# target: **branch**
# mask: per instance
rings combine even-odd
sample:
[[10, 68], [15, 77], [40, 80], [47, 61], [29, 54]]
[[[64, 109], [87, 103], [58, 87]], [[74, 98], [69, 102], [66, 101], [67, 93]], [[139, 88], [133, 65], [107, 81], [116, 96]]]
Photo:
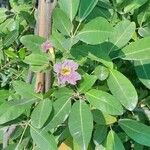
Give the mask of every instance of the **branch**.
[[15, 131], [16, 127], [16, 125], [11, 125], [11, 127], [10, 125], [4, 133], [3, 140], [3, 149], [5, 149], [8, 145], [8, 143], [12, 133]]

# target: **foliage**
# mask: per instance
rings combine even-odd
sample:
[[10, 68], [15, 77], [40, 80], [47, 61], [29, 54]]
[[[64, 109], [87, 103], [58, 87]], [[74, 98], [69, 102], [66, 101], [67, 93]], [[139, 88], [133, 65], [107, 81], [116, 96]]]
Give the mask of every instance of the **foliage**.
[[[36, 19], [36, 15], [35, 1], [27, 0], [10, 0], [10, 9], [1, 8], [0, 11], [0, 110], [0, 140], [2, 149], [3, 134], [9, 125], [15, 124], [17, 127], [10, 139], [10, 143], [7, 150], [21, 150], [25, 149], [32, 150], [55, 150], [64, 143], [69, 146], [73, 150], [128, 150], [132, 149], [137, 150], [148, 150], [150, 146], [150, 110], [150, 32], [150, 0], [133, 0], [129, 1], [119, 0], [58, 0], [58, 4], [53, 13], [53, 18], [52, 34], [49, 38], [55, 49], [55, 60], [53, 60], [51, 54], [42, 52], [41, 46], [46, 39], [34, 35], [34, 31]], [[83, 77], [75, 86], [67, 84], [63, 86], [57, 84], [57, 77], [53, 70], [54, 61], [57, 63], [67, 59], [72, 60], [79, 64], [78, 72]], [[25, 83], [29, 67], [34, 72], [45, 72], [52, 69], [53, 77], [52, 79], [53, 83], [52, 88], [46, 93], [43, 94], [34, 92], [35, 78], [32, 85]]]

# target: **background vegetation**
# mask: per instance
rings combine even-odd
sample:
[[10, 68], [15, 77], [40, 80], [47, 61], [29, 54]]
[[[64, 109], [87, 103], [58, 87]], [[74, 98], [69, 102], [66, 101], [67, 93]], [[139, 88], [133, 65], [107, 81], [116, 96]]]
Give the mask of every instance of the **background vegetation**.
[[[149, 109], [150, 105], [150, 95], [149, 91], [150, 87], [150, 0], [132, 0], [128, 1], [120, 0], [58, 0], [58, 4], [53, 13], [53, 18], [52, 34], [49, 39], [55, 49], [55, 59], [51, 54], [42, 52], [41, 45], [47, 40], [34, 34], [35, 25], [37, 16], [36, 2], [31, 0], [9, 0], [9, 8], [0, 8], [0, 132], [1, 150], [8, 127], [12, 126], [16, 128], [9, 140], [9, 144], [6, 150], [56, 150], [60, 146], [64, 146], [68, 145], [72, 150], [128, 150], [132, 149], [137, 150], [148, 150], [150, 146], [150, 113]], [[63, 86], [58, 85], [56, 75], [53, 71], [53, 65], [67, 59], [72, 60], [79, 64], [78, 72], [83, 77], [75, 86], [67, 84]], [[52, 87], [47, 93], [35, 93], [34, 89], [35, 83], [34, 77], [32, 84], [25, 83], [29, 68], [34, 72], [45, 72], [52, 69], [53, 75], [52, 79], [53, 83]]]

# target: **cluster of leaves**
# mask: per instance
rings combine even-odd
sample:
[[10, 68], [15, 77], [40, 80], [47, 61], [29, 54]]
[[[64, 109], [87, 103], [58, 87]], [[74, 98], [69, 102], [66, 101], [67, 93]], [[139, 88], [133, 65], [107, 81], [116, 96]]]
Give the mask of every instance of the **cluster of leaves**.
[[[150, 105], [149, 101], [150, 97], [149, 92], [150, 84], [150, 0], [134, 0], [130, 1], [118, 0], [58, 0], [58, 5], [53, 14], [53, 18], [52, 35], [49, 37], [55, 49], [55, 59], [50, 55], [42, 52], [41, 45], [46, 39], [33, 35], [35, 21], [33, 12], [35, 11], [34, 3], [29, 0], [10, 0], [11, 10], [0, 9], [0, 58], [1, 62], [0, 81], [1, 86], [0, 93], [0, 125], [1, 123], [0, 136], [10, 124], [15, 124], [17, 127], [11, 138], [8, 149], [19, 150], [27, 149], [46, 150], [55, 150], [62, 146], [70, 147], [71, 150], [127, 150], [131, 149], [138, 150], [148, 150], [150, 146], [150, 129], [149, 125], [150, 113], [149, 109]], [[82, 80], [75, 86], [70, 86], [62, 87], [58, 86], [57, 81], [54, 74], [52, 87], [46, 94], [39, 94], [34, 92], [34, 80], [32, 85], [25, 83], [27, 69], [30, 68], [34, 72], [45, 72], [52, 69], [54, 61], [58, 62], [66, 59], [71, 59], [79, 64], [79, 68], [78, 72], [82, 75]]]

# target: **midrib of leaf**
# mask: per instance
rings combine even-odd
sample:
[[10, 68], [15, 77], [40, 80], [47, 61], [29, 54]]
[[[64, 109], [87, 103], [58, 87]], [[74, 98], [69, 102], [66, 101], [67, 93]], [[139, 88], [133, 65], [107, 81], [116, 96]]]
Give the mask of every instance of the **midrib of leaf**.
[[70, 33], [65, 26], [61, 18], [60, 20], [64, 28], [68, 34], [69, 36], [70, 34]]
[[89, 95], [92, 97], [105, 103], [112, 107], [113, 109], [117, 110], [118, 113], [118, 110], [112, 105], [106, 101], [102, 100], [103, 99], [98, 98], [95, 96], [91, 94], [87, 93]]
[[147, 11], [145, 9], [144, 15], [143, 15], [140, 23], [140, 27], [142, 27], [142, 24], [144, 20], [144, 18], [146, 15]]
[[86, 16], [88, 11], [89, 11], [91, 6], [93, 5], [91, 4], [94, 4], [97, 0], [93, 1], [92, 1], [85, 11], [80, 21], [82, 22], [82, 21], [85, 17]]
[[73, 15], [72, 17], [73, 12], [71, 11], [73, 11], [72, 8], [72, 2], [68, 3], [70, 4], [70, 16], [72, 18], [70, 18], [72, 22]]
[[81, 105], [79, 105], [80, 107], [79, 111], [80, 109], [80, 118], [81, 128], [81, 132], [83, 145], [83, 150], [86, 150], [86, 148], [84, 136], [83, 125], [82, 112], [82, 104], [81, 99], [79, 104]]
[[92, 32], [96, 33], [94, 32], [98, 33], [96, 32], [101, 33], [109, 33], [109, 34], [113, 32], [111, 31], [106, 31], [102, 30], [104, 31], [100, 30], [90, 30], [86, 31], [83, 31], [78, 34], [78, 35], [88, 33], [92, 33], [90, 32], [94, 33]]
[[[131, 130], [139, 134], [145, 135], [143, 132], [139, 132], [139, 131], [132, 128], [124, 124], [122, 124], [122, 125]], [[147, 136], [148, 135], [146, 135], [146, 136]]]
[[13, 39], [15, 39], [15, 37], [18, 33], [17, 34], [18, 30], [16, 33], [11, 36], [11, 37], [7, 39], [4, 45], [6, 45]]
[[41, 110], [39, 115], [38, 126], [39, 128], [39, 125], [42, 123], [40, 123], [42, 119], [42, 114], [45, 103], [45, 99], [44, 102], [43, 102]]
[[130, 25], [125, 29], [123, 33], [119, 38], [114, 44], [111, 48], [110, 51], [112, 50], [121, 39], [127, 32], [128, 28], [130, 27], [132, 23], [130, 23]]
[[[85, 85], [80, 89], [79, 90], [80, 93], [83, 89], [85, 89], [86, 86], [87, 88], [88, 82], [85, 83], [87, 84], [83, 84]], [[94, 78], [93, 76], [92, 80]], [[90, 78], [90, 80], [91, 80], [91, 79]]]
[[12, 20], [11, 20], [0, 30], [4, 31], [2, 30], [9, 25]]
[[124, 91], [119, 83], [117, 79], [111, 70], [111, 73], [117, 83], [119, 87], [126, 99], [128, 99], [128, 97], [124, 92]]
[[24, 105], [30, 102], [35, 101], [35, 99], [31, 99], [31, 100], [26, 101], [22, 103], [20, 103], [14, 106], [19, 106]]
[[38, 131], [33, 128], [35, 127], [29, 126], [42, 138], [46, 143], [50, 144], [49, 143], [45, 137], [41, 135], [41, 132], [43, 131], [37, 132]]
[[133, 54], [137, 54], [148, 50], [150, 51], [150, 47], [143, 49], [134, 51], [134, 52], [129, 53], [120, 55], [120, 56], [124, 56], [124, 55], [128, 56]]
[[[70, 96], [68, 99], [61, 108], [54, 116], [50, 123], [54, 120], [55, 120], [56, 117], [62, 112], [64, 108], [70, 100]], [[42, 129], [45, 130], [47, 129], [47, 125], [45, 128]], [[48, 126], [49, 128], [49, 123]]]
[[102, 12], [100, 8], [99, 10], [107, 19], [107, 16], [104, 12], [103, 14], [103, 10]]
[[113, 144], [113, 150], [115, 150], [115, 146], [114, 137], [113, 131], [110, 131], [111, 133]]
[[32, 95], [36, 98], [42, 100], [42, 98], [41, 97], [36, 95], [36, 94], [28, 92], [28, 93]]
[[64, 104], [62, 107], [57, 113], [52, 120], [52, 121], [60, 114], [58, 113], [62, 113], [61, 112], [70, 100], [70, 97]]

